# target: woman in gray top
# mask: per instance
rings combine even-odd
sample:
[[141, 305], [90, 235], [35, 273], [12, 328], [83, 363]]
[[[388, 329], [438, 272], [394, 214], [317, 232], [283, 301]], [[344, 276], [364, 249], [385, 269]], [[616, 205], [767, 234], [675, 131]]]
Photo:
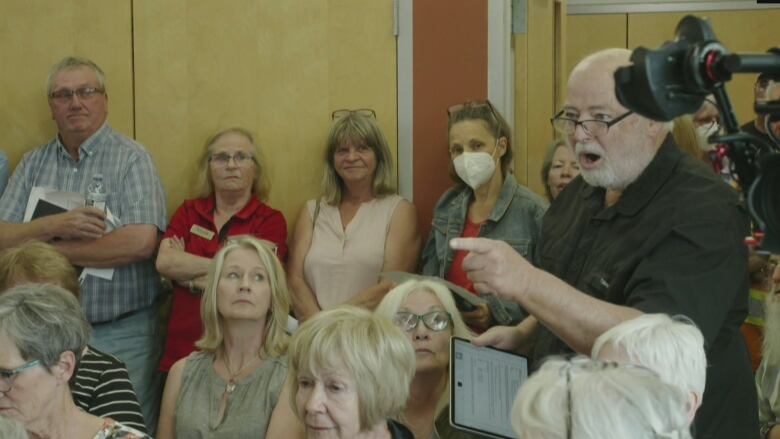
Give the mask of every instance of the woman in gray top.
[[213, 258], [201, 307], [204, 335], [195, 345], [202, 350], [176, 362], [170, 370], [165, 388], [157, 438], [230, 438], [297, 437], [302, 437], [302, 429], [292, 410], [285, 384], [286, 368], [285, 356], [289, 336], [284, 331], [291, 304], [283, 269], [274, 252], [273, 244], [250, 237], [242, 237], [229, 242]]

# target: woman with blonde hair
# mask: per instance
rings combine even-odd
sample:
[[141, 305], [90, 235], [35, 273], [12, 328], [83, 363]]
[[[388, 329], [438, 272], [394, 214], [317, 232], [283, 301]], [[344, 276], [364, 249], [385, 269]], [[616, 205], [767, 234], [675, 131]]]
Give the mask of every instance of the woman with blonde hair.
[[391, 184], [393, 163], [387, 142], [379, 127], [373, 110], [340, 110], [333, 113], [333, 120], [326, 145], [323, 185], [324, 194], [320, 199], [309, 200], [299, 214], [292, 240], [288, 276], [293, 295], [293, 306], [296, 316], [303, 321], [321, 310], [329, 309], [344, 303], [373, 309], [392, 285], [387, 281], [379, 282], [379, 273], [387, 271], [414, 271], [417, 265], [420, 245], [416, 211], [413, 205], [394, 193]]
[[471, 340], [474, 335], [462, 319], [449, 290], [443, 283], [433, 280], [413, 280], [405, 282], [391, 290], [376, 309], [375, 313], [391, 320], [404, 331], [415, 349], [415, 372], [405, 410], [400, 418], [413, 432], [417, 439], [462, 439], [478, 437], [471, 434], [453, 429], [450, 425], [448, 417], [449, 395], [449, 365], [450, 361], [449, 340], [453, 336]]
[[414, 439], [414, 435], [402, 424], [394, 420], [403, 412], [409, 393], [409, 384], [414, 373], [415, 355], [407, 337], [388, 319], [359, 308], [346, 305], [319, 313], [304, 323], [294, 334], [289, 351], [291, 393], [294, 397], [294, 410], [303, 424], [307, 438], [372, 439]]
[[201, 294], [206, 284], [206, 275], [214, 255], [230, 236], [247, 235], [273, 242], [278, 256], [283, 262], [286, 255], [287, 226], [283, 214], [265, 204], [269, 190], [268, 174], [262, 152], [249, 131], [238, 126], [220, 131], [207, 139], [199, 159], [200, 168], [197, 180], [199, 198], [186, 200], [175, 212], [160, 245], [156, 266], [160, 274], [174, 281], [174, 295], [165, 348], [159, 369], [165, 373], [178, 360], [186, 356], [195, 349], [194, 343], [202, 335], [203, 323], [199, 317]]
[[230, 242], [214, 256], [201, 308], [201, 317], [204, 323], [204, 335], [196, 344], [200, 351], [176, 362], [170, 370], [164, 392], [157, 438], [232, 438], [296, 436], [300, 431], [291, 409], [284, 383], [287, 370], [285, 355], [289, 337], [285, 330], [290, 301], [283, 270], [272, 243], [249, 237], [240, 237]]

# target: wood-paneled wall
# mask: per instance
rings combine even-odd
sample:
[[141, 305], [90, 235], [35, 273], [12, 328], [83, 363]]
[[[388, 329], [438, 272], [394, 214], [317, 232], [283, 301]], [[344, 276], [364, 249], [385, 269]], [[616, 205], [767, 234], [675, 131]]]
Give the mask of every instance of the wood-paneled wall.
[[375, 109], [394, 156], [397, 150], [396, 83], [396, 47], [393, 32], [393, 0], [287, 0], [283, 1], [231, 0], [215, 2], [128, 0], [59, 0], [3, 0], [0, 34], [0, 51], [5, 59], [0, 70], [5, 99], [0, 115], [0, 147], [7, 151], [14, 166], [25, 152], [48, 141], [56, 132], [46, 104], [44, 84], [50, 65], [70, 54], [91, 58], [105, 70], [108, 82], [109, 122], [114, 128], [146, 145], [160, 172], [168, 198], [169, 215], [187, 197], [192, 196], [191, 177], [197, 171], [195, 161], [207, 137], [221, 128], [240, 125], [253, 131], [268, 160], [272, 189], [269, 204], [283, 212], [291, 228], [304, 201], [319, 194], [324, 143], [333, 109], [367, 107]]
[[[641, 46], [649, 48], [658, 48], [663, 42], [674, 39], [674, 31], [678, 22], [687, 13], [634, 13], [632, 14], [576, 15], [567, 17], [566, 44], [566, 72], [570, 71], [582, 57], [597, 50], [610, 47], [625, 47], [631, 49]], [[780, 9], [763, 10], [717, 11], [697, 12], [693, 15], [709, 18], [717, 37], [731, 52], [742, 53], [761, 53], [780, 42], [780, 26], [776, 26], [780, 18]], [[741, 123], [753, 119], [753, 85], [756, 75], [736, 75], [727, 86], [737, 116]]]

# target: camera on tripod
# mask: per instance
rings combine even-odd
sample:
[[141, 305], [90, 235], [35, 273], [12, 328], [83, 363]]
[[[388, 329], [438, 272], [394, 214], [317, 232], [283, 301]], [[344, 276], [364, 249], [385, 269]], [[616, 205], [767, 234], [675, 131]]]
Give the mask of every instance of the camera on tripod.
[[[631, 58], [633, 65], [619, 68], [614, 74], [618, 99], [623, 106], [648, 118], [659, 121], [669, 121], [679, 116], [696, 112], [709, 94], [713, 94], [720, 110], [724, 134], [714, 133], [707, 141], [718, 144], [729, 160], [732, 174], [738, 181], [758, 230], [756, 234], [760, 250], [780, 254], [780, 143], [772, 131], [767, 130], [772, 142], [741, 131], [724, 84], [736, 73], [762, 73], [771, 78], [780, 80], [780, 49], [772, 49], [766, 54], [732, 54], [717, 39], [708, 21], [689, 15], [678, 22], [675, 40], [664, 44], [655, 51], [641, 47], [633, 51]], [[770, 121], [780, 121], [780, 101], [770, 101], [756, 105], [756, 112], [767, 114]]]

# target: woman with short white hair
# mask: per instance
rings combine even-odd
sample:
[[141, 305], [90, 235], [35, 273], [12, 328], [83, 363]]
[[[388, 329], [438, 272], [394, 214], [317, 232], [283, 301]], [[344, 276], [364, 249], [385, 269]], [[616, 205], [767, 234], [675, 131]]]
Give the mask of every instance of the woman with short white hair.
[[319, 313], [308, 320], [295, 332], [288, 351], [290, 366], [291, 393], [294, 397], [294, 410], [303, 424], [307, 438], [372, 439], [413, 439], [414, 435], [403, 425], [393, 419], [403, 412], [409, 393], [409, 385], [414, 374], [415, 360], [414, 352], [405, 334], [389, 320], [365, 310], [351, 306], [342, 306]]
[[696, 410], [700, 407], [705, 388], [707, 363], [703, 335], [694, 322], [684, 315], [672, 316], [654, 313], [641, 315], [623, 322], [604, 332], [594, 343], [591, 356], [595, 359], [640, 365], [648, 368], [657, 373], [662, 380], [688, 392], [691, 403], [689, 417], [692, 422]]
[[556, 359], [549, 360], [521, 386], [512, 409], [512, 426], [520, 439], [691, 439], [687, 415], [689, 401], [684, 391], [664, 382], [652, 371], [643, 367], [591, 360], [587, 357], [579, 356], [570, 360]]
[[455, 429], [450, 426], [448, 417], [449, 397], [449, 374], [450, 352], [449, 347], [450, 337], [454, 336], [470, 340], [475, 336], [464, 322], [448, 288], [440, 282], [433, 280], [412, 280], [403, 283], [390, 291], [374, 312], [391, 320], [405, 332], [415, 350], [415, 374], [411, 384], [409, 397], [401, 419], [413, 432], [417, 439], [440, 439], [471, 438], [476, 436]]
[[20, 422], [31, 436], [55, 439], [120, 439], [148, 438], [145, 434], [107, 418], [101, 418], [83, 411], [74, 403], [69, 383], [90, 337], [90, 328], [75, 296], [61, 287], [48, 284], [29, 284], [11, 288], [0, 296], [0, 401], [1, 415]]

